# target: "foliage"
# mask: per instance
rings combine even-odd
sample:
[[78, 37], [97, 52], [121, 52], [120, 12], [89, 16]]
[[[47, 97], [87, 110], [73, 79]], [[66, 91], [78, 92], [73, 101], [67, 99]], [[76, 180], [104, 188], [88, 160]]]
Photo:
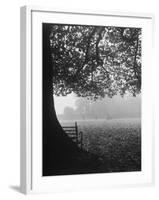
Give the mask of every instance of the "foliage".
[[140, 93], [141, 89], [141, 29], [137, 28], [110, 27], [98, 26], [70, 25], [49, 24], [51, 32], [50, 37], [50, 44], [52, 60], [53, 74], [53, 91], [55, 95], [62, 95], [64, 96], [72, 92], [76, 93], [79, 97], [87, 97], [93, 99], [104, 98], [106, 95], [111, 97], [119, 93], [123, 95], [126, 93], [131, 93], [134, 95]]

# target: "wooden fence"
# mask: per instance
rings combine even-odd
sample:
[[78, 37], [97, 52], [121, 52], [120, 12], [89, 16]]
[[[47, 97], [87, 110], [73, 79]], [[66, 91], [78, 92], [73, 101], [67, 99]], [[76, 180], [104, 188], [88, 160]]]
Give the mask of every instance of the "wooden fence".
[[62, 126], [62, 127], [68, 136], [81, 148], [82, 148], [83, 144], [83, 132], [78, 130], [78, 126], [76, 121], [74, 126]]

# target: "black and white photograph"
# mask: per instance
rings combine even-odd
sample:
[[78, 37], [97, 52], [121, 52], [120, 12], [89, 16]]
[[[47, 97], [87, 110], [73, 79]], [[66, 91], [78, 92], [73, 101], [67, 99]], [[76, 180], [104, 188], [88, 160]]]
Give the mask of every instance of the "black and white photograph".
[[142, 100], [141, 96], [142, 92], [141, 88], [142, 70], [142, 28], [136, 27], [99, 26], [75, 24], [65, 24], [43, 23], [42, 26], [42, 175], [47, 176], [68, 175], [102, 173], [122, 173], [127, 172], [142, 171], [142, 159], [141, 144], [142, 140], [141, 133], [141, 114]]

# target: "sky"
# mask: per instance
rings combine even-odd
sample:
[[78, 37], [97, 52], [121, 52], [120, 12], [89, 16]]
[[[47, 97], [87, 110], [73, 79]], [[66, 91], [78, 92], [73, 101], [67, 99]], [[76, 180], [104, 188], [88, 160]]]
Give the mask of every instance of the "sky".
[[75, 95], [75, 94], [72, 93], [66, 96], [59, 96], [61, 97], [54, 95], [54, 99], [56, 114], [63, 114], [63, 112], [65, 108], [66, 107], [70, 107], [74, 109], [76, 108], [75, 103], [75, 102], [77, 98]]

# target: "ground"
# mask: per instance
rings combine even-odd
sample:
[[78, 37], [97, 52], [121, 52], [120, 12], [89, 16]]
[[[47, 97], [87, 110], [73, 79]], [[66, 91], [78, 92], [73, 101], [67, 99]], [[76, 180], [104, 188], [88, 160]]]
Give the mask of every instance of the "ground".
[[[140, 119], [136, 119], [132, 118], [133, 119], [124, 119], [102, 120], [95, 120], [77, 121], [79, 130], [83, 132], [83, 148], [89, 152], [98, 156], [102, 164], [98, 169], [97, 173], [100, 172], [120, 172], [137, 171], [141, 171], [141, 123]], [[63, 125], [70, 125], [74, 123], [74, 121], [64, 121], [60, 123]]]

